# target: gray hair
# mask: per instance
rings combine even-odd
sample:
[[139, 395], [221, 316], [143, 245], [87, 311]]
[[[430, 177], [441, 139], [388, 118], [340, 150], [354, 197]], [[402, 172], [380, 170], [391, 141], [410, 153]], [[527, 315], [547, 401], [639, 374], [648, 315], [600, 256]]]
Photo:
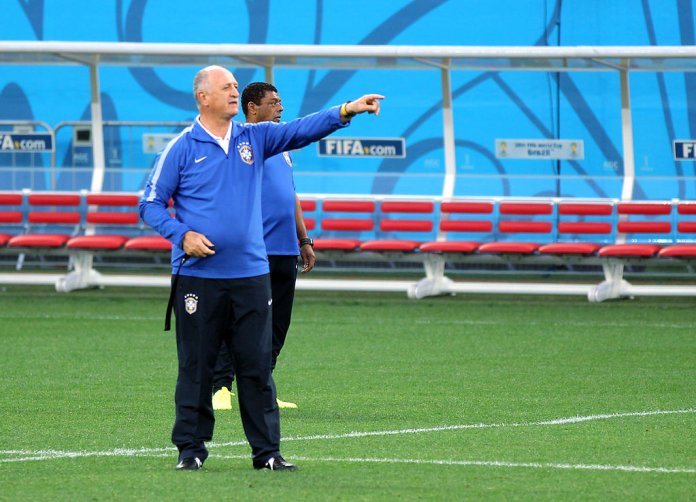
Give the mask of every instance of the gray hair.
[[198, 91], [209, 91], [209, 81], [208, 74], [211, 70], [216, 69], [225, 69], [218, 65], [210, 65], [198, 71], [194, 78], [193, 83], [193, 91], [194, 99], [198, 105]]

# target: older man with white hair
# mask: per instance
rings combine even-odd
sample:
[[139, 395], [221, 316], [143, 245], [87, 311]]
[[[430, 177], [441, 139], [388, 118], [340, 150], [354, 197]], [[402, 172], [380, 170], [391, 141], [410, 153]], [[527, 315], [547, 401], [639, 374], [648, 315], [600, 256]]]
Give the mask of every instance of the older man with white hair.
[[[171, 301], [176, 317], [176, 338], [179, 365], [175, 396], [176, 416], [171, 438], [179, 451], [177, 470], [199, 470], [209, 454], [204, 443], [212, 439], [214, 420], [212, 404], [212, 375], [221, 342], [226, 344], [235, 366], [242, 424], [252, 450], [254, 469], [295, 470], [296, 466], [284, 460], [280, 453], [280, 421], [271, 369], [271, 295], [268, 264], [263, 237], [261, 202], [262, 171], [265, 158], [310, 144], [347, 125], [352, 117], [363, 112], [379, 114], [381, 94], [367, 94], [353, 101], [285, 123], [265, 122], [245, 125], [231, 120], [239, 111], [238, 83], [231, 72], [221, 66], [208, 66], [195, 75], [193, 89], [200, 116], [160, 152], [147, 183], [139, 206], [142, 219], [172, 242], [172, 286]], [[177, 213], [173, 219], [167, 210], [171, 198]]]

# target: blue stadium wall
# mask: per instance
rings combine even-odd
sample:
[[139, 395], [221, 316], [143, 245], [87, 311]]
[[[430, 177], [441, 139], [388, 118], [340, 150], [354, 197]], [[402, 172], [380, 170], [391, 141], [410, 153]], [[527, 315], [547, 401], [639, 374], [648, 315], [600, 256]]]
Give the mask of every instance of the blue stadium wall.
[[[0, 38], [7, 40], [35, 40], [290, 44], [364, 44], [569, 46], [582, 45], [695, 45], [693, 0], [631, 0], [396, 0], [381, 2], [362, 0], [213, 0], [198, 2], [175, 0], [5, 0], [1, 6]], [[456, 195], [620, 197], [623, 171], [618, 74], [599, 72], [552, 73], [540, 72], [452, 72], [457, 162]], [[380, 117], [361, 117], [341, 136], [405, 138], [407, 156], [402, 159], [318, 157], [315, 146], [294, 153], [297, 191], [305, 193], [441, 194], [444, 168], [442, 141], [441, 87], [439, 71], [335, 70], [286, 70], [275, 71], [275, 81], [283, 99], [287, 119], [348, 100], [370, 91], [387, 95]], [[670, 73], [631, 73], [631, 82], [637, 182], [634, 199], [695, 198], [694, 163], [673, 160], [673, 139], [696, 138], [696, 74]], [[55, 66], [0, 66], [0, 120], [39, 120], [51, 125], [89, 118], [89, 81], [87, 68]], [[190, 83], [197, 67], [142, 68], [104, 67], [100, 72], [105, 120], [189, 121], [196, 115]], [[0, 153], [0, 164], [19, 167], [11, 176], [3, 170], [0, 189], [29, 188], [89, 188], [88, 176], [78, 177], [69, 168], [80, 163], [68, 138], [58, 138], [54, 172], [49, 176], [50, 156]], [[125, 128], [108, 131], [106, 191], [141, 189], [144, 175], [155, 156], [142, 152], [140, 136], [135, 138]], [[583, 139], [585, 158], [571, 161], [497, 159], [494, 144], [496, 138]], [[231, 68], [241, 85], [264, 78], [263, 71]]]

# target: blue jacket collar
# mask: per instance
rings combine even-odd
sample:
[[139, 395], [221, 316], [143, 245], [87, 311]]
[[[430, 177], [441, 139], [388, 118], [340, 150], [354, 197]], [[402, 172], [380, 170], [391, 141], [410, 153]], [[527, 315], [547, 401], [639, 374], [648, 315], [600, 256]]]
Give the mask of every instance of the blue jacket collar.
[[[194, 121], [191, 134], [193, 139], [204, 142], [208, 142], [217, 143], [215, 139], [205, 130], [200, 122], [200, 116], [197, 116]], [[241, 134], [242, 130], [239, 123], [232, 121], [232, 125], [231, 138], [235, 138]]]

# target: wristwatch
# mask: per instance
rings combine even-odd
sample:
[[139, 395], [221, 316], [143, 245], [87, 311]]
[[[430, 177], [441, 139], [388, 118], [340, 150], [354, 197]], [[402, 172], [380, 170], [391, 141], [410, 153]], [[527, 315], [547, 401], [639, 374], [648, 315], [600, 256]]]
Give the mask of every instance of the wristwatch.
[[310, 246], [314, 247], [314, 243], [313, 239], [309, 238], [303, 238], [299, 240], [299, 246], [302, 247], [306, 245], [310, 245]]

